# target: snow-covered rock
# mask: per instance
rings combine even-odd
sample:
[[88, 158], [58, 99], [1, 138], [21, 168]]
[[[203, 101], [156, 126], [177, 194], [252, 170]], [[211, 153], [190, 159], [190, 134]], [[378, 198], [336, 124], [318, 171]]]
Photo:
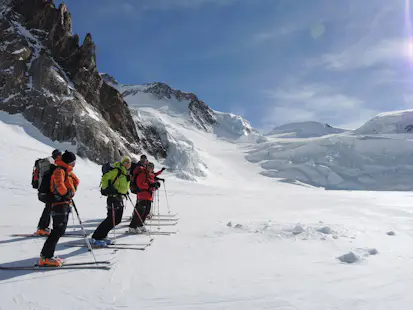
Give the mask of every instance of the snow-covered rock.
[[289, 124], [282, 125], [275, 128], [265, 135], [270, 136], [276, 135], [281, 138], [281, 137], [290, 138], [305, 138], [325, 136], [325, 135], [334, 134], [345, 132], [344, 129], [335, 128], [329, 125], [318, 122], [312, 121], [306, 121], [308, 122], [287, 123]]

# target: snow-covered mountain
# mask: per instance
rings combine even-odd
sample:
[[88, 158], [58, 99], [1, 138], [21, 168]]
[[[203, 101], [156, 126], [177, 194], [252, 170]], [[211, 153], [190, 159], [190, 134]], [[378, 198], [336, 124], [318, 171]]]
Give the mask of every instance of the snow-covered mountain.
[[413, 133], [413, 111], [411, 108], [410, 110], [392, 111], [378, 114], [378, 115], [359, 128], [354, 131], [354, 134], [394, 134]]
[[257, 163], [264, 169], [261, 173], [269, 177], [280, 179], [286, 182], [301, 183], [332, 189], [357, 190], [413, 190], [413, 184], [413, 140], [410, 132], [413, 127], [413, 110], [380, 113], [357, 130], [315, 138], [303, 139], [284, 139], [271, 137], [269, 142], [254, 146], [246, 158], [251, 162]]
[[280, 139], [281, 137], [290, 138], [307, 138], [325, 136], [325, 135], [334, 134], [345, 132], [344, 129], [335, 128], [329, 125], [318, 122], [312, 121], [306, 121], [308, 122], [287, 123], [289, 124], [282, 125], [275, 128], [265, 135], [270, 136], [277, 135]]
[[136, 124], [140, 140], [149, 145], [154, 143], [146, 140], [154, 135], [154, 141], [161, 141], [161, 147], [165, 150], [166, 158], [163, 164], [167, 165], [171, 170], [175, 170], [177, 176], [187, 179], [194, 179], [207, 176], [209, 172], [205, 159], [209, 157], [210, 141], [215, 141], [220, 144], [237, 144], [242, 143], [253, 144], [266, 139], [257, 130], [253, 128], [248, 121], [237, 115], [215, 111], [198, 98], [195, 94], [176, 90], [164, 83], [153, 83], [141, 85], [123, 85], [107, 74], [101, 74], [102, 78], [110, 85], [118, 90], [128, 104]]

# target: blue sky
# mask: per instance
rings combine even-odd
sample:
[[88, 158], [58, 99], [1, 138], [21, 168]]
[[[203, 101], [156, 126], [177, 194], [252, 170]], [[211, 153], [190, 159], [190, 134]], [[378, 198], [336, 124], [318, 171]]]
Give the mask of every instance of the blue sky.
[[194, 93], [214, 109], [242, 115], [255, 127], [266, 130], [288, 122], [314, 120], [348, 128], [355, 128], [382, 111], [413, 108], [412, 47], [408, 39], [411, 34], [409, 0], [188, 0], [67, 0], [66, 3], [72, 15], [74, 32], [83, 36], [90, 31], [97, 46], [98, 70], [111, 74], [121, 83], [136, 84], [158, 81], [165, 82], [175, 88]]

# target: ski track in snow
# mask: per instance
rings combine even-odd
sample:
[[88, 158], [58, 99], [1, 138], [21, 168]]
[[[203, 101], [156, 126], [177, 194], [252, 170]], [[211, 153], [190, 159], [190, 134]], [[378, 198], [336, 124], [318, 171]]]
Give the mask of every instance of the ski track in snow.
[[[115, 258], [116, 264], [109, 270], [0, 271], [0, 309], [196, 309], [262, 309], [309, 310], [332, 309], [338, 310], [409, 309], [413, 301], [413, 297], [409, 292], [413, 278], [412, 249], [413, 227], [412, 194], [404, 192], [368, 192], [330, 191], [282, 183], [260, 175], [260, 168], [245, 160], [239, 146], [216, 140], [205, 142], [202, 147], [209, 148], [209, 156], [204, 158], [210, 170], [209, 178], [195, 182], [188, 182], [166, 174], [169, 205], [179, 218], [178, 225], [159, 229], [180, 232], [170, 236], [155, 236], [155, 242], [144, 251], [103, 249], [94, 251], [98, 260]], [[0, 265], [29, 264], [37, 259], [44, 242], [42, 238], [10, 237], [14, 233], [30, 233], [34, 231], [43, 208], [30, 184], [31, 169], [35, 159], [50, 154], [55, 144], [43, 137], [42, 143], [35, 139], [35, 130], [12, 116], [7, 122], [0, 121], [1, 138], [0, 159], [0, 199], [3, 203], [0, 225]], [[81, 181], [75, 200], [86, 229], [92, 232], [106, 214], [105, 199], [99, 194], [100, 167], [90, 162], [79, 159], [75, 170]], [[66, 237], [60, 239], [56, 254], [72, 261], [91, 261], [92, 257], [85, 247], [65, 247], [64, 244], [83, 239]], [[117, 240], [122, 243], [139, 244], [147, 242], [149, 236], [119, 235], [125, 229], [119, 227]], [[359, 259], [352, 263], [342, 262], [337, 258], [351, 252]], [[163, 214], [168, 212], [163, 189], [161, 187], [159, 208]], [[67, 232], [80, 231], [79, 222], [70, 218]], [[123, 218], [128, 218], [133, 210], [127, 201]], [[199, 138], [199, 134], [188, 131], [188, 139]]]

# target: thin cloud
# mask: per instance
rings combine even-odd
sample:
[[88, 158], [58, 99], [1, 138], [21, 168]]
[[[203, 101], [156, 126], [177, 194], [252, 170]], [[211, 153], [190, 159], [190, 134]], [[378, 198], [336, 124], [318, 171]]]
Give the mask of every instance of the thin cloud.
[[392, 38], [390, 39], [384, 39], [369, 47], [360, 45], [356, 47], [351, 47], [340, 53], [332, 54], [324, 54], [321, 58], [309, 63], [310, 65], [323, 66], [330, 70], [335, 70], [339, 71], [359, 69], [371, 67], [382, 64], [387, 64], [391, 61], [404, 60], [410, 59], [408, 41], [403, 38]]
[[364, 122], [367, 115], [371, 116], [378, 112], [363, 108], [364, 103], [361, 99], [344, 94], [337, 90], [326, 85], [312, 84], [308, 84], [301, 87], [292, 87], [282, 88], [275, 90], [265, 90], [264, 93], [268, 101], [267, 112], [263, 119], [263, 123], [265, 127], [274, 127], [274, 124], [282, 124], [291, 122], [308, 121], [318, 121], [336, 125], [346, 123], [351, 123], [360, 122], [358, 115], [363, 115]]

